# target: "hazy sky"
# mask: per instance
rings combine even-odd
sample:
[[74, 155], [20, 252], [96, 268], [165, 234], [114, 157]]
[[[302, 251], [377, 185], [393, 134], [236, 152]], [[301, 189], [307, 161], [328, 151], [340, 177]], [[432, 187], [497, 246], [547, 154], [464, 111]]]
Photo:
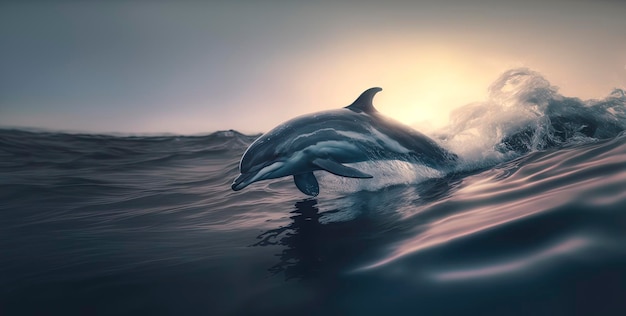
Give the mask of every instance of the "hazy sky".
[[376, 85], [384, 89], [374, 100], [378, 110], [408, 124], [444, 125], [449, 109], [485, 98], [487, 87], [505, 70], [522, 65], [540, 72], [565, 95], [583, 98], [602, 98], [614, 87], [626, 87], [626, 1], [450, 1], [433, 1], [328, 1], [324, 2], [268, 1], [231, 2], [173, 1], [0, 1], [0, 126], [18, 126], [77, 131], [145, 133], [201, 133], [231, 128], [247, 132], [266, 131], [283, 121], [301, 114], [348, 105], [365, 89]]

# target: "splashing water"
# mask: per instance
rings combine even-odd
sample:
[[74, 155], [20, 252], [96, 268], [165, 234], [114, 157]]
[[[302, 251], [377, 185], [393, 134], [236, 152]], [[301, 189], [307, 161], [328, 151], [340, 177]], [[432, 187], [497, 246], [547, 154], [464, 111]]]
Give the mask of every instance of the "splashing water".
[[451, 114], [450, 125], [436, 135], [443, 145], [459, 155], [463, 160], [465, 165], [460, 168], [471, 169], [483, 166], [488, 166], [520, 156], [529, 152], [575, 144], [579, 144], [614, 137], [626, 128], [626, 97], [623, 89], [614, 89], [609, 96], [601, 100], [591, 100], [583, 101], [577, 98], [565, 97], [559, 94], [557, 89], [538, 73], [525, 68], [508, 70], [489, 87], [489, 96], [487, 101], [469, 104], [457, 109]]

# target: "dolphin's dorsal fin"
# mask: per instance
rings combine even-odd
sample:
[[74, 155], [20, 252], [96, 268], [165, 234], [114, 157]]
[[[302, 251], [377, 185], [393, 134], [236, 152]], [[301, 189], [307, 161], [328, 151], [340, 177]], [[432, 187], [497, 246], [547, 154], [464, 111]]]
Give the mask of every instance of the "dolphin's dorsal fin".
[[350, 105], [346, 107], [346, 108], [356, 112], [374, 113], [378, 111], [374, 107], [372, 102], [375, 94], [383, 89], [378, 87], [374, 87], [365, 91]]

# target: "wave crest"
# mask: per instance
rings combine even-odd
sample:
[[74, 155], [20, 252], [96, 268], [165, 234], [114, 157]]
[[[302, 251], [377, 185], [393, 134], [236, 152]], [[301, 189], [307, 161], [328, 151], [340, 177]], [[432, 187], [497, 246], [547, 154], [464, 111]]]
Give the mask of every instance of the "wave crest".
[[439, 132], [437, 136], [447, 148], [458, 154], [465, 162], [465, 166], [490, 165], [495, 162], [500, 162], [533, 151], [615, 137], [626, 128], [626, 94], [624, 90], [615, 88], [607, 97], [601, 99], [583, 100], [573, 97], [566, 97], [558, 93], [558, 87], [554, 86], [538, 72], [525, 68], [506, 70], [489, 88], [489, 93], [486, 101], [468, 104], [453, 111], [450, 116], [450, 124]]

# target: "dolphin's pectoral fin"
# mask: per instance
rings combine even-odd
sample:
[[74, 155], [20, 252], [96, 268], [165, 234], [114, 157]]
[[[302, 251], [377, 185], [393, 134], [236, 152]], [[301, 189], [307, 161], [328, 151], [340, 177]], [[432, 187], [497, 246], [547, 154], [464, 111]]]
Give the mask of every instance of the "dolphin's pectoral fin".
[[328, 159], [322, 159], [318, 158], [318, 159], [313, 160], [313, 165], [314, 164], [323, 169], [333, 174], [345, 177], [356, 178], [373, 178], [373, 176], [360, 171], [354, 168], [343, 165], [335, 161]]
[[307, 173], [299, 174], [292, 176], [294, 177], [294, 181], [298, 189], [305, 194], [312, 196], [317, 196], [319, 193], [319, 187], [318, 182], [315, 176], [311, 171]]

